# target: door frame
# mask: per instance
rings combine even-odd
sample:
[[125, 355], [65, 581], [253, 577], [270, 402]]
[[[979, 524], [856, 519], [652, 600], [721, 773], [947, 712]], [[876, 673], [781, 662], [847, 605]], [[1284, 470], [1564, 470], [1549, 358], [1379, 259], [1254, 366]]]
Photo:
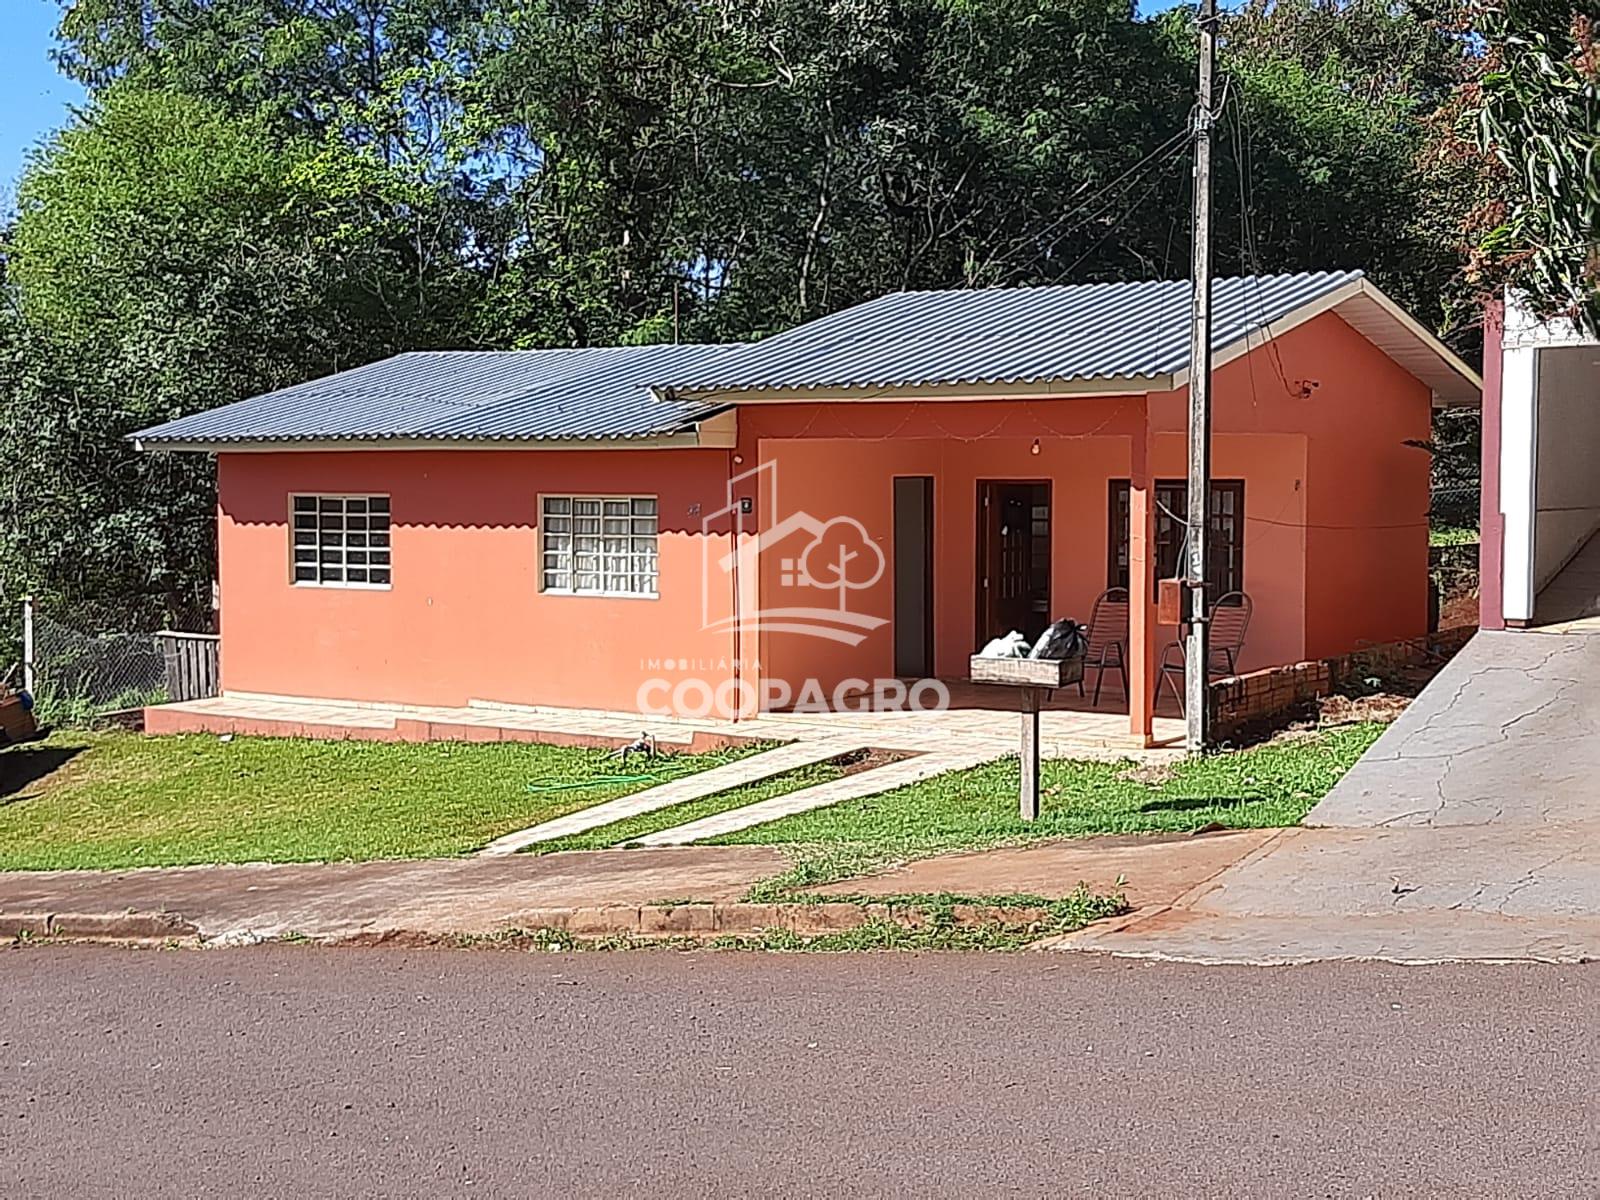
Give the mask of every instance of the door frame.
[[990, 551], [989, 523], [985, 503], [986, 493], [999, 486], [1042, 486], [1049, 515], [1051, 569], [1046, 578], [1047, 615], [1050, 611], [1049, 600], [1053, 593], [1053, 546], [1056, 526], [1054, 514], [1053, 479], [1046, 477], [997, 477], [987, 476], [976, 479], [975, 517], [974, 626], [974, 654], [994, 635], [988, 633], [988, 594], [987, 581]]

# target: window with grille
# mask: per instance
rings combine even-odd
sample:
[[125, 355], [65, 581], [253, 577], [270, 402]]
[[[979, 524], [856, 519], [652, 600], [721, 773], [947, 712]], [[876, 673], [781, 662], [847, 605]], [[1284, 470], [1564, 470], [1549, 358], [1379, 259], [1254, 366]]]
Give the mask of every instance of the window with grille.
[[388, 587], [391, 581], [390, 499], [383, 495], [293, 495], [292, 500], [292, 583], [303, 586]]
[[[1212, 480], [1210, 532], [1207, 548], [1207, 591], [1213, 600], [1230, 593], [1243, 592], [1244, 488], [1243, 480]], [[1184, 528], [1187, 506], [1187, 483], [1182, 480], [1158, 480], [1155, 485], [1155, 579], [1174, 578], [1183, 574]], [[1128, 587], [1129, 574], [1130, 486], [1128, 479], [1110, 481], [1108, 587]]]
[[541, 506], [542, 573], [543, 591], [573, 594], [656, 597], [658, 584], [658, 518], [656, 497], [543, 496]]

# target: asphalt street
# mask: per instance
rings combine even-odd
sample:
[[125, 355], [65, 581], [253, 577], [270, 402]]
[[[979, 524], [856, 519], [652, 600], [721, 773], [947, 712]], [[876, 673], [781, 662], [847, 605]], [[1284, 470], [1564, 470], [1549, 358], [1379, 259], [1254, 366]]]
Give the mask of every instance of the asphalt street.
[[1404, 966], [1352, 963], [1273, 968], [1205, 967], [1062, 954], [825, 956], [662, 951], [564, 956], [496, 950], [331, 950], [300, 946], [168, 951], [37, 945], [0, 953], [0, 1190], [6, 1196], [1102, 1196], [1590, 1196], [1600, 1175], [1600, 966]]

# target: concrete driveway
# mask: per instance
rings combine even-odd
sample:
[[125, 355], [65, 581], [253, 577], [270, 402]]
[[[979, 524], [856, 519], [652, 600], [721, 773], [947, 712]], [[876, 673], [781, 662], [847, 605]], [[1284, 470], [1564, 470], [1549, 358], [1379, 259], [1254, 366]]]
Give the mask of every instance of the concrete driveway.
[[1309, 816], [1305, 828], [1288, 830], [1166, 909], [1136, 914], [1119, 927], [1095, 927], [1067, 941], [1075, 947], [1210, 961], [1281, 962], [1323, 958], [1576, 960], [1600, 956], [1600, 637], [1595, 633], [1479, 633]]

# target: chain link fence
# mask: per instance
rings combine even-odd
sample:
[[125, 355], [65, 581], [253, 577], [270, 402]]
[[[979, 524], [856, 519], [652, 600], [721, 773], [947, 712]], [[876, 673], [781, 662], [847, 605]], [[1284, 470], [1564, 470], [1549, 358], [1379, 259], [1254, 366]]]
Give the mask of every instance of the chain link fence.
[[25, 685], [32, 694], [40, 721], [52, 725], [92, 724], [110, 714], [176, 699], [193, 699], [216, 694], [217, 639], [209, 633], [182, 633], [160, 628], [139, 628], [141, 624], [158, 625], [125, 617], [121, 627], [91, 612], [71, 615], [50, 611], [34, 600], [23, 599], [23, 661]]

